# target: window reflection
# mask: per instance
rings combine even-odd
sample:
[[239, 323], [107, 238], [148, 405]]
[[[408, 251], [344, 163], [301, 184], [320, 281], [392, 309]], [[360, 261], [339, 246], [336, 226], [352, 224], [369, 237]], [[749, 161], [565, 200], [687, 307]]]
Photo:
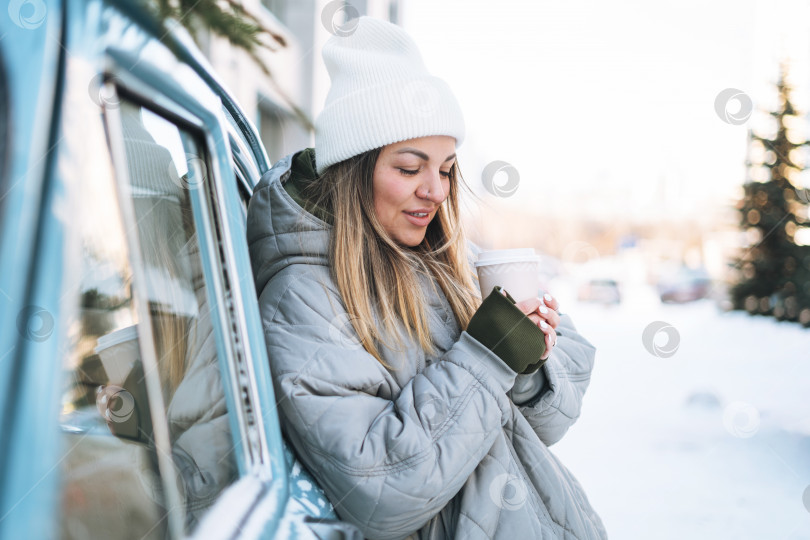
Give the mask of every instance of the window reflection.
[[[82, 207], [75, 213], [71, 225], [76, 228], [80, 253], [78, 268], [66, 276], [78, 276], [69, 286], [65, 296], [75, 302], [68, 325], [68, 344], [63, 359], [65, 373], [61, 420], [63, 436], [61, 537], [69, 539], [106, 538], [164, 538], [166, 533], [165, 506], [153, 449], [147, 444], [134, 443], [139, 439], [149, 440], [151, 423], [146, 397], [141, 390], [143, 377], [137, 331], [138, 320], [133, 301], [133, 279], [113, 178], [95, 172], [112, 169], [97, 164], [89, 174], [78, 175]], [[100, 160], [107, 154], [103, 141], [99, 141]], [[112, 435], [113, 429], [119, 433], [119, 438]]]
[[133, 204], [145, 279], [145, 294], [147, 298], [172, 447], [172, 454], [181, 479], [180, 485], [186, 504], [187, 527], [191, 530], [226, 485], [235, 480], [237, 474], [224, 391], [221, 383], [214, 330], [192, 207], [192, 196], [207, 188], [207, 166], [202, 146], [189, 134], [154, 112], [123, 102], [121, 110]]
[[[215, 335], [192, 206], [192, 190], [205, 188], [206, 171], [203, 149], [191, 135], [155, 113], [123, 101], [120, 110], [129, 181], [126, 197], [132, 204], [143, 276], [133, 276], [113, 180], [92, 175], [82, 179], [87, 207], [77, 217], [82, 253], [81, 280], [71, 288], [79, 305], [70, 324], [71, 345], [65, 355], [66, 385], [63, 399], [62, 422], [65, 439], [62, 528], [63, 538], [163, 538], [166, 533], [166, 505], [157, 465], [145, 379], [155, 377], [159, 380], [177, 476], [174, 480], [184, 501], [187, 533], [191, 531], [222, 491], [237, 475], [225, 397], [220, 376]], [[141, 286], [147, 302], [154, 351], [157, 356], [157, 373], [145, 373], [142, 360], [144, 330], [137, 316], [133, 287]]]

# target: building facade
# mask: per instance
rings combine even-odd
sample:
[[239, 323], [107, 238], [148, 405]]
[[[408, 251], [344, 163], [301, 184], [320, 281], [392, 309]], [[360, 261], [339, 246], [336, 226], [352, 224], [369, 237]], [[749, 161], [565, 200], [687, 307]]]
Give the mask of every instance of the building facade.
[[260, 132], [271, 163], [294, 151], [314, 144], [314, 133], [311, 124], [322, 108], [329, 86], [329, 77], [320, 55], [321, 47], [350, 18], [362, 15], [369, 15], [399, 24], [401, 17], [401, 2], [397, 0], [353, 0], [349, 2], [338, 0], [243, 0], [244, 8], [257, 16], [264, 26], [284, 39], [286, 45], [259, 53], [271, 72], [269, 76], [243, 51], [233, 46], [224, 38], [209, 35], [201, 38], [201, 48], [223, 81], [246, 111], [253, 112], [253, 121]]

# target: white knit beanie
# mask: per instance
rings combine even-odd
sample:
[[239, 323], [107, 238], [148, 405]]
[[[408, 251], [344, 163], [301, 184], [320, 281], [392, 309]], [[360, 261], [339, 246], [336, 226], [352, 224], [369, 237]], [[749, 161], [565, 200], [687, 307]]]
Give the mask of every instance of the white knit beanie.
[[356, 19], [356, 26], [350, 34], [332, 36], [323, 47], [322, 55], [331, 80], [331, 86], [323, 110], [315, 121], [315, 149], [316, 167], [318, 175], [331, 165], [370, 150], [401, 141], [424, 136], [445, 135], [455, 137], [457, 148], [463, 141], [465, 128], [462, 112], [452, 92], [447, 84], [427, 71], [418, 48], [410, 36], [401, 28], [389, 22], [367, 16]]

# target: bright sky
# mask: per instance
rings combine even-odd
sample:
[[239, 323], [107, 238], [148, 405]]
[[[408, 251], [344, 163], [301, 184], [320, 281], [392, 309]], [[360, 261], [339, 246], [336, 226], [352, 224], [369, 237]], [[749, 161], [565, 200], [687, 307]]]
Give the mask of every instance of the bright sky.
[[449, 82], [461, 104], [467, 124], [467, 138], [459, 150], [459, 161], [468, 183], [480, 192], [482, 167], [495, 159], [511, 163], [522, 177], [518, 191], [506, 203], [540, 207], [550, 204], [605, 215], [621, 212], [691, 214], [737, 196], [736, 188], [743, 182], [747, 129], [755, 123], [756, 115], [744, 125], [725, 124], [714, 111], [715, 97], [724, 89], [734, 87], [751, 96], [755, 110], [773, 105], [780, 58], [791, 57], [796, 105], [807, 108], [810, 89], [810, 1], [688, 0], [672, 3], [631, 0], [554, 0], [550, 1], [404, 0], [403, 27], [417, 40], [429, 69]]

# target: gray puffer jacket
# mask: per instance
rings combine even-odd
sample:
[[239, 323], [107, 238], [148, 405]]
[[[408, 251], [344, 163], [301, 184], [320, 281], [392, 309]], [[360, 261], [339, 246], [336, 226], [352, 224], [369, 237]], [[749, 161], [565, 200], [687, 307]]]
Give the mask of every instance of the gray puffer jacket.
[[[276, 163], [256, 187], [248, 211], [248, 240], [282, 428], [302, 461], [322, 485], [340, 517], [358, 526], [366, 537], [392, 539], [606, 539], [606, 531], [577, 480], [547, 448], [560, 439], [578, 417], [593, 365], [594, 348], [577, 333], [569, 317], [563, 316], [558, 331], [558, 343], [541, 371], [547, 381], [540, 393], [521, 406], [512, 394], [517, 374], [481, 343], [460, 329], [443, 294], [431, 295], [431, 331], [439, 352], [428, 356], [416, 343], [397, 351], [382, 347], [388, 370], [360, 346], [330, 275], [327, 260], [329, 225], [302, 209], [281, 185], [290, 177], [291, 155]], [[530, 376], [521, 375], [520, 384], [531, 386]]]

